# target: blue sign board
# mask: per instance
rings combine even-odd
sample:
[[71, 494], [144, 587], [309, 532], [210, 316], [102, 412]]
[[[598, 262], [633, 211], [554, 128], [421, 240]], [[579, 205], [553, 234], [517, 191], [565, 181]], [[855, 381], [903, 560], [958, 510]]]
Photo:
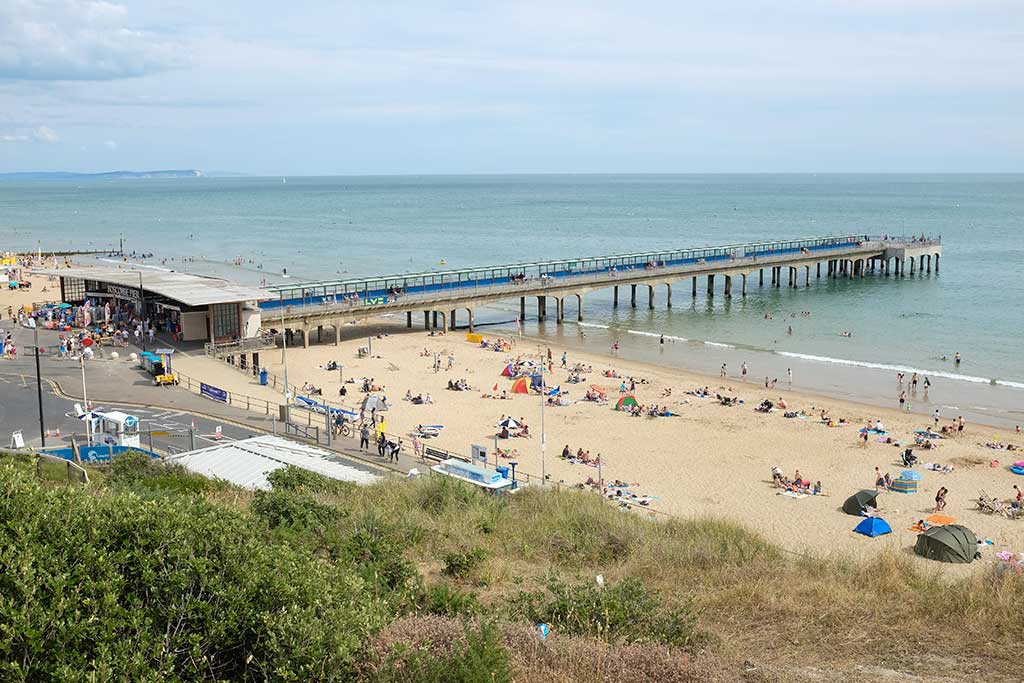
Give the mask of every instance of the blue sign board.
[[200, 387], [200, 394], [216, 401], [227, 403], [228, 399], [228, 392], [213, 386], [201, 382]]

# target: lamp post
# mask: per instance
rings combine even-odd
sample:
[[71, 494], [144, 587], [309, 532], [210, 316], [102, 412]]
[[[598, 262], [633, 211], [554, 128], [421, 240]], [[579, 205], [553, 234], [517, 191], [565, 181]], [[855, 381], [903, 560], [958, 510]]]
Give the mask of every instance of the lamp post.
[[87, 433], [87, 446], [92, 446], [92, 421], [91, 408], [88, 401], [87, 394], [87, 388], [85, 370], [85, 357], [84, 353], [85, 347], [80, 347], [80, 358], [83, 390], [83, 400], [85, 404]]
[[40, 361], [39, 356], [38, 327], [38, 319], [37, 324], [34, 328], [34, 347], [37, 385], [37, 391], [39, 418], [41, 447], [46, 447], [46, 440], [44, 422], [43, 402], [42, 398], [41, 383]]
[[540, 392], [541, 400], [541, 423], [540, 446], [542, 477], [542, 485], [546, 485], [546, 464], [545, 460], [546, 446], [546, 441], [545, 422], [544, 418], [545, 412], [545, 400], [546, 402], [544, 374], [545, 366], [545, 358], [542, 350], [540, 355], [541, 379], [541, 388]]
[[287, 354], [287, 332], [285, 328], [284, 317], [285, 313], [283, 299], [283, 290], [279, 290], [279, 304], [281, 312], [282, 340], [282, 358], [284, 386], [284, 394], [286, 401], [286, 411], [290, 410], [290, 402], [288, 377]]
[[141, 270], [138, 271], [139, 277], [140, 303], [140, 313], [143, 323], [143, 332], [141, 336], [142, 338], [142, 351], [146, 352], [146, 337], [148, 333], [148, 325], [146, 324], [145, 299], [143, 285], [143, 275]]

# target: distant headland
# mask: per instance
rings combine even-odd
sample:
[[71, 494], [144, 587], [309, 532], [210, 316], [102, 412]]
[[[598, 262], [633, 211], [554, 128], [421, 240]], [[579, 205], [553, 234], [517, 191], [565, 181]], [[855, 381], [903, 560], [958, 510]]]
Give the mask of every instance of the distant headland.
[[82, 173], [61, 171], [45, 172], [22, 172], [0, 173], [0, 180], [68, 180], [91, 179], [160, 179], [205, 177], [206, 175], [202, 170], [194, 169], [179, 170], [124, 171], [115, 171], [96, 173]]

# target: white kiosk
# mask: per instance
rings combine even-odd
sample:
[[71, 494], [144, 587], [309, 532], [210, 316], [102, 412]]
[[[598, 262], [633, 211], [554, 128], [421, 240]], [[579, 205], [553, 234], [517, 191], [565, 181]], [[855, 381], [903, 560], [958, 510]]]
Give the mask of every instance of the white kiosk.
[[92, 414], [97, 421], [97, 429], [93, 436], [94, 443], [100, 441], [104, 444], [134, 447], [140, 447], [139, 424], [139, 418], [119, 411], [99, 412], [94, 410]]

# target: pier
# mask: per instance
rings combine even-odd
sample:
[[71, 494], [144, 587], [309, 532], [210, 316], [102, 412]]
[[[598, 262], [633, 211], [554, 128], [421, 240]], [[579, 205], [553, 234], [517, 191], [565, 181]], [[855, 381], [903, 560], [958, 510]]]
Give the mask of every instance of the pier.
[[305, 282], [265, 287], [268, 298], [260, 303], [264, 328], [277, 327], [300, 334], [306, 347], [315, 329], [317, 342], [324, 340], [324, 328], [332, 328], [334, 343], [339, 343], [341, 326], [369, 315], [405, 313], [407, 328], [422, 320], [423, 328], [449, 330], [459, 326], [473, 332], [477, 307], [518, 297], [520, 320], [526, 320], [528, 309], [535, 310], [537, 319], [563, 321], [567, 310], [582, 322], [585, 296], [595, 291], [613, 289], [613, 306], [625, 305], [655, 307], [655, 291], [664, 289], [664, 305], [669, 308], [681, 285], [683, 293], [696, 298], [702, 279], [707, 296], [747, 296], [751, 287], [809, 287], [813, 279], [862, 278], [869, 274], [897, 277], [938, 271], [942, 250], [941, 240], [915, 237], [872, 236], [861, 234], [613, 255], [357, 279]]

